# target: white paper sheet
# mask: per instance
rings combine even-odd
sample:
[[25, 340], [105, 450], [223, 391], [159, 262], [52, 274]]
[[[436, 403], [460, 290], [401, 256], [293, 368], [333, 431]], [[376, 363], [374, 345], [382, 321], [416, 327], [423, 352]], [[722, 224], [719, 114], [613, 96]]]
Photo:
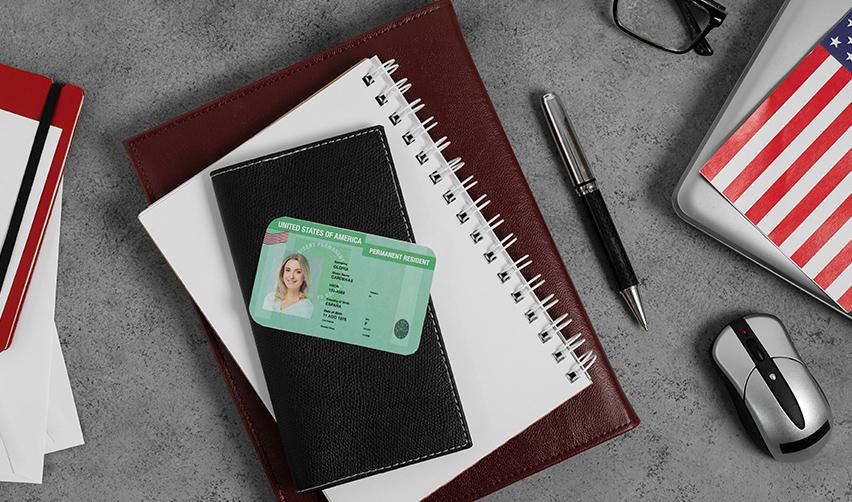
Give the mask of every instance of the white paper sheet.
[[0, 481], [41, 483], [44, 454], [83, 444], [82, 432], [54, 320], [56, 282], [61, 214], [61, 187], [42, 246], [25, 305], [12, 346], [7, 351], [0, 353]]
[[55, 324], [51, 333], [53, 352], [51, 368], [49, 398], [45, 448], [46, 455], [55, 452], [84, 444], [84, 440], [70, 381], [65, 362], [58, 333]]
[[[0, 151], [3, 155], [3, 163], [0, 172], [0, 243], [5, 239], [16, 200], [38, 124], [38, 121], [0, 109]], [[23, 253], [23, 249], [33, 221], [38, 204], [62, 130], [52, 125], [48, 131], [39, 165], [25, 209], [16, 241], [10, 260], [8, 270], [0, 286], [0, 307], [5, 304], [17, 269]]]
[[59, 236], [59, 217], [51, 218], [46, 230], [39, 258], [36, 264], [14, 339], [9, 349], [0, 353], [0, 442], [0, 481], [10, 481], [40, 483], [42, 478], [48, 410], [51, 366], [56, 334], [54, 315]]

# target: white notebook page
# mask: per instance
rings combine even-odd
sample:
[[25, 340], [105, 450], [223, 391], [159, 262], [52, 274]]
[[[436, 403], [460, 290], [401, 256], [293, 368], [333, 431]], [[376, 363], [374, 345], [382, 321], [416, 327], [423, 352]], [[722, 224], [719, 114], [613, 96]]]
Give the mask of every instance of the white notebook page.
[[583, 371], [573, 384], [565, 376], [574, 358], [557, 365], [551, 354], [558, 348], [557, 336], [545, 345], [536, 336], [546, 321], [529, 324], [523, 315], [533, 302], [529, 298], [517, 304], [509, 297], [517, 282], [500, 283], [495, 273], [507, 263], [502, 258], [488, 265], [482, 255], [490, 241], [474, 245], [469, 235], [475, 223], [460, 224], [454, 215], [469, 199], [463, 192], [456, 203], [447, 205], [441, 197], [449, 182], [433, 185], [427, 176], [439, 161], [436, 156], [427, 166], [420, 166], [414, 157], [424, 146], [424, 137], [407, 146], [401, 136], [413, 125], [410, 118], [393, 127], [386, 117], [405, 102], [394, 92], [386, 105], [379, 107], [374, 96], [393, 82], [383, 71], [369, 88], [360, 79], [381, 65], [376, 58], [363, 61], [219, 161], [142, 212], [140, 220], [265, 403], [272, 410], [245, 309], [231, 261], [209, 177], [210, 170], [370, 126], [384, 125], [416, 241], [433, 249], [438, 257], [431, 294], [474, 445], [469, 449], [324, 490], [330, 501], [372, 500], [379, 492], [394, 500], [414, 500], [426, 496], [591, 383]]
[[[39, 122], [36, 120], [0, 109], [0, 151], [3, 155], [0, 167], [0, 244], [4, 241], [8, 232], [11, 219]], [[46, 181], [62, 130], [54, 126], [50, 126], [25, 208], [7, 271], [0, 285], [0, 308], [6, 303], [14, 279], [23, 254], [24, 249]]]

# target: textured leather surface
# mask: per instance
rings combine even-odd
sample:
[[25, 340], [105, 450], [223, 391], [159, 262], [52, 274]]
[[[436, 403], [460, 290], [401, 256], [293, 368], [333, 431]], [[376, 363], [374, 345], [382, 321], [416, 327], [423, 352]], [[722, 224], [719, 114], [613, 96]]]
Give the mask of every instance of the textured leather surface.
[[[407, 96], [422, 98], [439, 123], [433, 133], [453, 139], [445, 153], [449, 158], [462, 155], [471, 174], [476, 173], [480, 188], [493, 199], [487, 214], [502, 213], [507, 219], [502, 228], [523, 237], [512, 247], [513, 255], [529, 254], [547, 282], [539, 290], [543, 296], [553, 292], [572, 315], [571, 332], [582, 332], [599, 359], [589, 372], [595, 384], [565, 403], [430, 496], [434, 500], [469, 500], [478, 498], [632, 429], [640, 422], [621, 389], [537, 207], [464, 42], [450, 1], [444, 0], [427, 5], [399, 19], [369, 31], [327, 51], [289, 67], [125, 141], [127, 151], [148, 199], [154, 201], [246, 140], [364, 57], [396, 58], [401, 65], [397, 74], [415, 84]], [[273, 420], [205, 321], [210, 343], [278, 500], [321, 500], [321, 493], [305, 499], [295, 495]]]
[[[297, 490], [304, 491], [328, 487], [470, 447], [471, 443], [433, 306], [429, 303], [419, 349], [407, 356], [270, 328], [250, 321], [284, 445]], [[378, 126], [223, 168], [210, 174], [244, 301], [249, 304], [264, 234], [269, 223], [277, 217], [286, 216], [414, 243], [414, 238], [382, 127]]]

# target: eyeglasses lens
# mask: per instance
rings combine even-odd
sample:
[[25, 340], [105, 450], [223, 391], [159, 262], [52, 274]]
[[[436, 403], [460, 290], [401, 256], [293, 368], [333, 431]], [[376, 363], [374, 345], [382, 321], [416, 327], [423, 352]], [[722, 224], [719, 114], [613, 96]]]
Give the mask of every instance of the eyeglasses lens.
[[707, 27], [710, 21], [710, 13], [699, 4], [690, 0], [618, 0], [616, 14], [619, 25], [636, 36], [664, 48], [675, 51], [682, 51], [692, 46]]

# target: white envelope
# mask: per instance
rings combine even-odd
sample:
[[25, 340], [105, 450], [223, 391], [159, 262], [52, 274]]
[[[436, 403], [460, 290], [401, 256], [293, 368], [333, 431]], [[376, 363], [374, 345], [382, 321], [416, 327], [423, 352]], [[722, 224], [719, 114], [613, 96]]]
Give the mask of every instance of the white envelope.
[[82, 436], [54, 321], [54, 315], [60, 222], [60, 208], [57, 202], [48, 225], [12, 346], [0, 354], [0, 481], [40, 483], [42, 479], [44, 455], [46, 451], [54, 451], [82, 443]]
[[45, 450], [45, 454], [50, 453], [85, 444], [66, 366], [59, 339], [58, 333], [54, 324], [51, 332], [53, 351], [51, 367]]

